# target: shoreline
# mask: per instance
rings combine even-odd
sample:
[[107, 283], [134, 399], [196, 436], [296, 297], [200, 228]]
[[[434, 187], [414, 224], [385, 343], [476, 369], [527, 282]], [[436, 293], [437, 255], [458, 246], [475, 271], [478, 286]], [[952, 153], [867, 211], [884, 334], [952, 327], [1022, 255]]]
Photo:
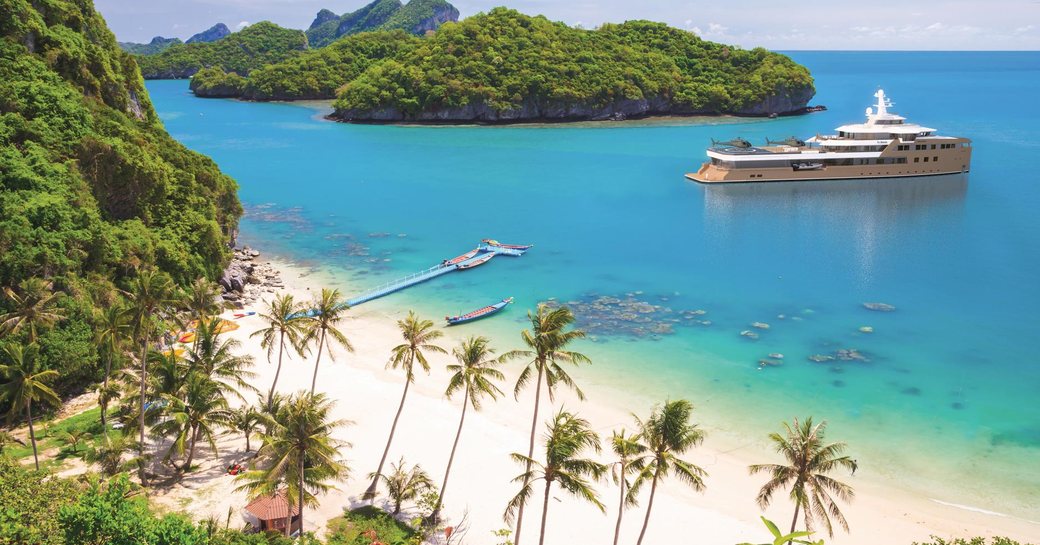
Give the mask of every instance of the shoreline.
[[[337, 436], [353, 443], [344, 453], [353, 474], [339, 489], [321, 500], [321, 508], [306, 512], [308, 529], [341, 513], [342, 507], [353, 504], [368, 483], [364, 476], [377, 465], [400, 394], [401, 376], [383, 368], [390, 348], [399, 342], [394, 322], [408, 310], [403, 308], [390, 311], [374, 306], [351, 311], [342, 327], [357, 349], [353, 355], [337, 349], [335, 362], [323, 357], [318, 386], [338, 401], [334, 416], [357, 421], [355, 425], [338, 430]], [[754, 500], [762, 478], [747, 476], [747, 464], [774, 459], [755, 442], [738, 441], [739, 433], [711, 433], [725, 423], [710, 422], [706, 443], [683, 456], [710, 472], [703, 495], [667, 480], [658, 492], [647, 538], [651, 543], [696, 531], [705, 543], [730, 543], [759, 540], [764, 532]], [[491, 531], [506, 527], [500, 514], [517, 487], [509, 482], [519, 472], [507, 455], [526, 446], [533, 393], [524, 391], [517, 403], [508, 396], [468, 415], [445, 503], [445, 516], [456, 522], [468, 511], [469, 543], [491, 543]], [[1021, 540], [1037, 540], [1040, 524], [978, 507], [959, 505], [895, 487], [876, 478], [837, 476], [857, 489], [857, 499], [842, 507], [853, 533], [815, 536], [837, 544], [908, 543], [927, 540], [929, 535], [962, 537], [1003, 535]], [[457, 422], [459, 400], [445, 401], [441, 394], [447, 378], [443, 368], [449, 356], [433, 355], [431, 376], [416, 376], [387, 462], [406, 456], [408, 464], [419, 463], [438, 483]], [[602, 438], [621, 425], [631, 428], [630, 412], [647, 413], [655, 401], [582, 368], [572, 373], [589, 398], [582, 404], [563, 391], [554, 406], [543, 404], [538, 417], [543, 422], [563, 405], [589, 420]], [[605, 481], [596, 485], [607, 508], [606, 516], [556, 489], [548, 520], [547, 538], [550, 543], [581, 541], [594, 533], [599, 541], [612, 537], [616, 487]], [[276, 268], [287, 292], [305, 301], [322, 287], [346, 287], [333, 271], [299, 265], [286, 259], [263, 256], [258, 261]], [[261, 325], [255, 316], [238, 320], [243, 327], [229, 336], [242, 342], [243, 351], [255, 357], [256, 387], [267, 389], [274, 369], [259, 346], [247, 337]], [[229, 508], [241, 509], [244, 498], [222, 486], [218, 502], [189, 498], [194, 516], [226, 515]], [[297, 359], [287, 361], [277, 390], [288, 393], [309, 386], [314, 358], [302, 362]], [[642, 506], [627, 511], [621, 539], [633, 540], [638, 532], [643, 516]], [[780, 494], [764, 515], [784, 527], [790, 518], [791, 508]], [[462, 334], [448, 328], [440, 345], [450, 350]], [[491, 338], [499, 353], [516, 347], [518, 340]], [[509, 393], [519, 362], [503, 368], [508, 381], [501, 388]], [[181, 502], [179, 491], [199, 492], [189, 484], [169, 491], [170, 500]], [[530, 503], [532, 510], [541, 509], [540, 497]], [[243, 438], [228, 438], [232, 449]], [[480, 333], [478, 329], [465, 329], [465, 335]], [[222, 446], [221, 456], [226, 458], [228, 448]]]

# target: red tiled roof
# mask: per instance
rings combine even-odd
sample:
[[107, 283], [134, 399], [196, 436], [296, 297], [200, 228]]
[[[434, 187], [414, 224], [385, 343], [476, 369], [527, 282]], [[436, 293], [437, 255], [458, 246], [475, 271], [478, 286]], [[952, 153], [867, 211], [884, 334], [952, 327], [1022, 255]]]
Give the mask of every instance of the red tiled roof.
[[[255, 499], [245, 507], [247, 511], [261, 520], [285, 519], [288, 515], [287, 511], [289, 506], [286, 497], [287, 491], [284, 489], [279, 491], [273, 496], [262, 496]], [[294, 504], [291, 508], [292, 515], [294, 516], [299, 514], [298, 506]]]

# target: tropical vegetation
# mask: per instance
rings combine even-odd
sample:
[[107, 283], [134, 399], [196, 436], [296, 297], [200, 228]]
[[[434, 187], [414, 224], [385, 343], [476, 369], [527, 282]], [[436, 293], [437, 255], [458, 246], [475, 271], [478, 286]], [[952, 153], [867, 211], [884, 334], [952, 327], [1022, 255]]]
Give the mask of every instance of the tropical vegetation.
[[761, 488], [756, 500], [763, 509], [771, 503], [774, 493], [783, 489], [789, 489], [789, 496], [795, 506], [790, 531], [794, 532], [801, 513], [807, 530], [812, 530], [815, 522], [821, 522], [829, 535], [833, 535], [832, 519], [848, 532], [849, 526], [835, 499], [848, 502], [854, 498], [854, 492], [851, 486], [828, 475], [837, 470], [847, 470], [854, 474], [858, 463], [846, 454], [847, 446], [844, 442], [830, 442], [825, 441], [826, 421], [814, 423], [810, 416], [801, 422], [796, 418], [790, 423], [784, 422], [784, 434], [773, 433], [769, 436], [776, 452], [784, 458], [784, 463], [758, 464], [748, 467], [751, 474], [765, 473], [770, 478]]
[[187, 78], [206, 67], [218, 67], [227, 72], [234, 72], [243, 76], [264, 65], [284, 60], [308, 48], [307, 39], [303, 31], [283, 28], [271, 22], [263, 21], [249, 26], [242, 30], [215, 41], [173, 44], [158, 54], [135, 56], [142, 75], [147, 79]]
[[375, 0], [353, 12], [338, 15], [328, 10], [322, 10], [305, 33], [312, 48], [320, 48], [339, 41], [342, 37], [364, 32], [378, 30], [400, 30], [420, 35], [427, 31], [436, 29], [441, 23], [457, 20], [459, 13], [451, 4], [443, 0], [412, 0], [403, 5], [400, 0]]

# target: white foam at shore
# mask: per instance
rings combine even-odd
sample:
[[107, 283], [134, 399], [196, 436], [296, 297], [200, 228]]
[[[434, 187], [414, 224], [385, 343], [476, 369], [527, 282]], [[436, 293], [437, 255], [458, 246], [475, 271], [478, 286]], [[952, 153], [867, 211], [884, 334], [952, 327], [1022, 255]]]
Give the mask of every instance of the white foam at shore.
[[947, 506], [953, 507], [965, 510], [979, 513], [993, 516], [1006, 517], [1010, 516], [1006, 514], [997, 512], [975, 507], [959, 504], [944, 501], [933, 498], [930, 498], [933, 502]]

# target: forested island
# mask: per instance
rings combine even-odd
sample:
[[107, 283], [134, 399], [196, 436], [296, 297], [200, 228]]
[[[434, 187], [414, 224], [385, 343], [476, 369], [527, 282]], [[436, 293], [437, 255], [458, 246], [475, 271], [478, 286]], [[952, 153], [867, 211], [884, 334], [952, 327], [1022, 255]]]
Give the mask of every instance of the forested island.
[[251, 100], [335, 99], [334, 120], [362, 122], [509, 122], [539, 120], [615, 119], [653, 115], [727, 114], [756, 115], [795, 113], [803, 110], [815, 92], [810, 72], [787, 57], [761, 48], [746, 50], [700, 39], [695, 34], [659, 23], [634, 21], [585, 30], [500, 7], [443, 27], [421, 38], [405, 32], [367, 32], [341, 38], [320, 49], [313, 49], [252, 71], [247, 78], [221, 65], [198, 72], [191, 85], [196, 95], [206, 97], [239, 97]]

